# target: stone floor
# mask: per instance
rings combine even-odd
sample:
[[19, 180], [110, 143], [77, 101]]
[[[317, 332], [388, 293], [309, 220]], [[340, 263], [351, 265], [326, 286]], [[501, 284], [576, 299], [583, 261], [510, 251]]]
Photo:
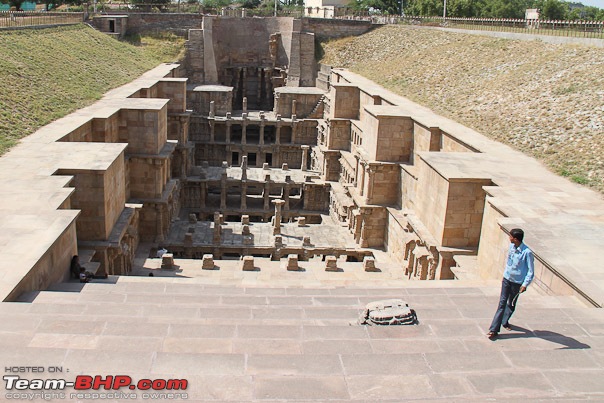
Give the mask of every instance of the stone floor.
[[[337, 223], [328, 215], [322, 215], [322, 224], [311, 224], [301, 227], [296, 223], [282, 223], [281, 228], [281, 236], [285, 246], [296, 247], [302, 247], [304, 237], [310, 237], [311, 244], [316, 247], [335, 248], [358, 248], [347, 227]], [[169, 237], [165, 243], [183, 244], [185, 235], [190, 228], [194, 228], [193, 239], [193, 245], [211, 245], [213, 237], [213, 222], [207, 221], [202, 221], [192, 224], [187, 221], [182, 220], [172, 223]], [[267, 223], [251, 222], [249, 227], [253, 245], [261, 247], [274, 247], [273, 224]], [[238, 222], [225, 222], [222, 226], [222, 233], [221, 244], [227, 246], [243, 246], [242, 224]]]
[[[74, 380], [76, 375], [128, 375], [136, 380], [146, 378], [188, 379], [188, 401], [225, 401], [248, 402], [273, 401], [396, 402], [414, 400], [441, 401], [604, 400], [604, 310], [586, 307], [573, 297], [546, 297], [533, 288], [521, 296], [512, 331], [503, 331], [499, 339], [491, 342], [484, 336], [498, 300], [498, 281], [405, 281], [401, 272], [385, 267], [381, 273], [364, 273], [358, 263], [341, 263], [342, 272], [324, 273], [324, 262], [305, 262], [305, 271], [288, 273], [280, 262], [257, 259], [258, 271], [242, 273], [238, 261], [218, 261], [219, 271], [201, 270], [199, 261], [176, 260], [179, 267], [175, 272], [152, 267], [156, 259], [145, 259], [141, 251], [135, 270], [143, 275], [115, 278], [86, 284], [68, 283], [54, 285], [50, 290], [23, 296], [28, 302], [0, 304], [0, 355], [5, 366], [62, 366], [66, 380]], [[352, 325], [367, 302], [393, 297], [405, 299], [417, 312], [420, 323], [414, 326], [370, 327]], [[142, 391], [120, 390], [134, 393], [143, 401]], [[33, 374], [19, 374], [32, 380]], [[58, 377], [45, 372], [42, 377]], [[154, 271], [153, 279], [145, 274]]]

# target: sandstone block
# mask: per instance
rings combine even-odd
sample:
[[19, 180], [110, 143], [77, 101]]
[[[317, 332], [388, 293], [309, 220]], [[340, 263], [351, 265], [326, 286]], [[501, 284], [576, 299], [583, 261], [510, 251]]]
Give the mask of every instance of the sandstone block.
[[215, 266], [213, 258], [213, 254], [204, 254], [202, 260], [202, 269], [207, 270], [214, 270]]
[[366, 272], [375, 272], [380, 271], [376, 268], [375, 264], [375, 260], [374, 258], [369, 256], [365, 256], [363, 260], [363, 267]]
[[174, 261], [173, 254], [171, 253], [164, 253], [162, 256], [162, 261], [161, 268], [163, 269], [170, 270], [174, 269]]
[[298, 263], [298, 255], [294, 254], [289, 254], [287, 260], [287, 270], [290, 271], [296, 271], [300, 270]]
[[337, 259], [336, 256], [327, 256], [325, 262], [326, 260], [326, 271], [338, 271], [337, 263]]
[[244, 256], [242, 262], [242, 270], [245, 271], [251, 271], [255, 270], [254, 261], [254, 260], [253, 256]]

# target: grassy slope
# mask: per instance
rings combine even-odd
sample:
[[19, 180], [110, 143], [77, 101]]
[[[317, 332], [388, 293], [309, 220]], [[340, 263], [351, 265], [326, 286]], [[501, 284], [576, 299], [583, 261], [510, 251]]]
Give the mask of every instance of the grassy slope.
[[101, 97], [106, 91], [128, 82], [162, 62], [177, 60], [183, 47], [183, 41], [172, 38], [168, 42], [144, 37], [140, 47], [117, 41], [84, 25], [34, 30], [0, 31], [0, 154], [4, 153], [21, 138], [30, 134], [40, 127], [74, 110], [90, 104]]
[[321, 62], [338, 67], [345, 67], [379, 83], [397, 93], [429, 107], [443, 115], [458, 121], [492, 138], [512, 146], [541, 160], [554, 171], [579, 183], [586, 184], [604, 193], [604, 49], [576, 46], [546, 44], [538, 41], [516, 41], [397, 26], [386, 26], [359, 37], [344, 39], [324, 44], [324, 56]]

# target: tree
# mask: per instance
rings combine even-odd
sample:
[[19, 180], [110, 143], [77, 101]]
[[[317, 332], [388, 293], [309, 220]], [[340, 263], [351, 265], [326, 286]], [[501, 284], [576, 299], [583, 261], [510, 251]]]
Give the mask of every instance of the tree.
[[562, 20], [566, 19], [568, 9], [566, 4], [558, 0], [545, 0], [545, 1], [541, 10], [541, 17], [545, 19], [552, 20]]

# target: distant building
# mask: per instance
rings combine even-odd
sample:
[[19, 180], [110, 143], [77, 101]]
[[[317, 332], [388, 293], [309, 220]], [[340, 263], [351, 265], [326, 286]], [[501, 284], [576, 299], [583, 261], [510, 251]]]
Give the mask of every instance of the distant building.
[[305, 5], [305, 9], [304, 13], [306, 17], [325, 18], [331, 18], [346, 15], [349, 8], [349, 0], [305, 0], [304, 5]]
[[526, 9], [525, 15], [525, 19], [528, 20], [539, 20], [540, 16], [540, 10], [538, 9]]

